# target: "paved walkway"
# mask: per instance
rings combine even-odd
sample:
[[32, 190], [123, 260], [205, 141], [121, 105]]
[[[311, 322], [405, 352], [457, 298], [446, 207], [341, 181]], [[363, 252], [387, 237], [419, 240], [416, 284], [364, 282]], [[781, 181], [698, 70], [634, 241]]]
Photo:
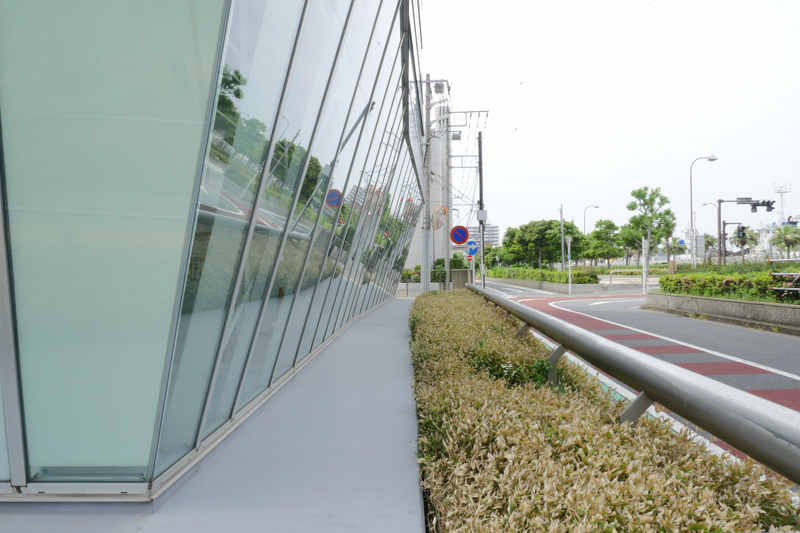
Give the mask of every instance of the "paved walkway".
[[411, 390], [413, 375], [408, 347], [409, 335], [407, 321], [410, 299], [394, 299], [358, 320], [340, 335], [198, 465], [153, 504], [61, 504], [27, 503], [0, 504], [0, 531], [68, 533], [165, 532], [240, 532], [424, 532], [424, 521], [416, 458], [416, 409]]

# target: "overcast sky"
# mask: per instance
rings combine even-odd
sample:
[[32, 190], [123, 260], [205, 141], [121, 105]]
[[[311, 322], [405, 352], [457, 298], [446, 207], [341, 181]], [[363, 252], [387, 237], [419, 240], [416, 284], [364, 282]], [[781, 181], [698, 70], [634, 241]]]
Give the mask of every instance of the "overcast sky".
[[[495, 0], [421, 0], [423, 36], [422, 72], [452, 82], [451, 98], [456, 110], [490, 110], [484, 144], [485, 199], [491, 222], [504, 229], [534, 220], [558, 218], [558, 206], [564, 204], [564, 218], [583, 228], [584, 207], [599, 203], [600, 208], [585, 211], [589, 232], [597, 220], [609, 218], [620, 226], [632, 215], [625, 208], [633, 188], [658, 186], [671, 201], [681, 237], [689, 225], [689, 166], [695, 158], [716, 154], [718, 162], [699, 161], [693, 166], [694, 206], [699, 231], [716, 235], [716, 209], [702, 203], [745, 197], [780, 200], [772, 184], [794, 186], [795, 192], [786, 195], [787, 214], [800, 215], [800, 201], [791, 201], [800, 191], [800, 1], [668, 0]], [[753, 226], [778, 221], [778, 200], [774, 213], [750, 213], [750, 207], [723, 203], [723, 219]]]

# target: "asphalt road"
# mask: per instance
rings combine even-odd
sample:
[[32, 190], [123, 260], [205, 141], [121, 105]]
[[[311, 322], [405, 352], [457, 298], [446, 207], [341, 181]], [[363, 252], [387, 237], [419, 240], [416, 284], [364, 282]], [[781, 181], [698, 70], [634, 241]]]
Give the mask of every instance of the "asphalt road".
[[487, 289], [530, 307], [552, 315], [644, 353], [793, 409], [800, 410], [800, 338], [787, 335], [640, 309], [645, 298], [635, 290], [591, 295], [569, 296], [488, 282]]

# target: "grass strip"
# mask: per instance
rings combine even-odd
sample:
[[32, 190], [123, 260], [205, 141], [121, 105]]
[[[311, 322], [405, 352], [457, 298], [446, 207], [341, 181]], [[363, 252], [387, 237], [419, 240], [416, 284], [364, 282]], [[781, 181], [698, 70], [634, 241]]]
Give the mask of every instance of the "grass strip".
[[422, 294], [413, 304], [409, 318], [420, 428], [419, 455], [428, 510], [428, 529], [435, 532], [546, 531], [552, 532], [627, 531], [791, 531], [797, 528], [798, 510], [792, 506], [791, 486], [777, 477], [765, 477], [763, 468], [752, 461], [733, 462], [706, 452], [703, 445], [693, 442], [689, 433], [677, 434], [663, 421], [644, 417], [633, 427], [614, 422], [625, 404], [610, 399], [597, 381], [563, 358], [558, 363], [559, 388], [546, 386], [546, 348], [531, 335], [515, 338], [520, 321], [468, 290]]

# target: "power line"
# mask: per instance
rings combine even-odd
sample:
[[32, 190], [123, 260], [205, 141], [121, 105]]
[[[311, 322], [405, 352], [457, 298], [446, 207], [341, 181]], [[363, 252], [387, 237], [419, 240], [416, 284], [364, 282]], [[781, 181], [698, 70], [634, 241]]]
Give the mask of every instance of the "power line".
[[651, 0], [642, 10], [640, 10], [637, 14], [588, 60], [575, 72], [553, 93], [538, 107], [527, 117], [499, 143], [497, 148], [490, 153], [487, 157], [493, 154], [515, 133], [529, 120], [551, 100], [568, 84], [606, 48], [655, 1]]

